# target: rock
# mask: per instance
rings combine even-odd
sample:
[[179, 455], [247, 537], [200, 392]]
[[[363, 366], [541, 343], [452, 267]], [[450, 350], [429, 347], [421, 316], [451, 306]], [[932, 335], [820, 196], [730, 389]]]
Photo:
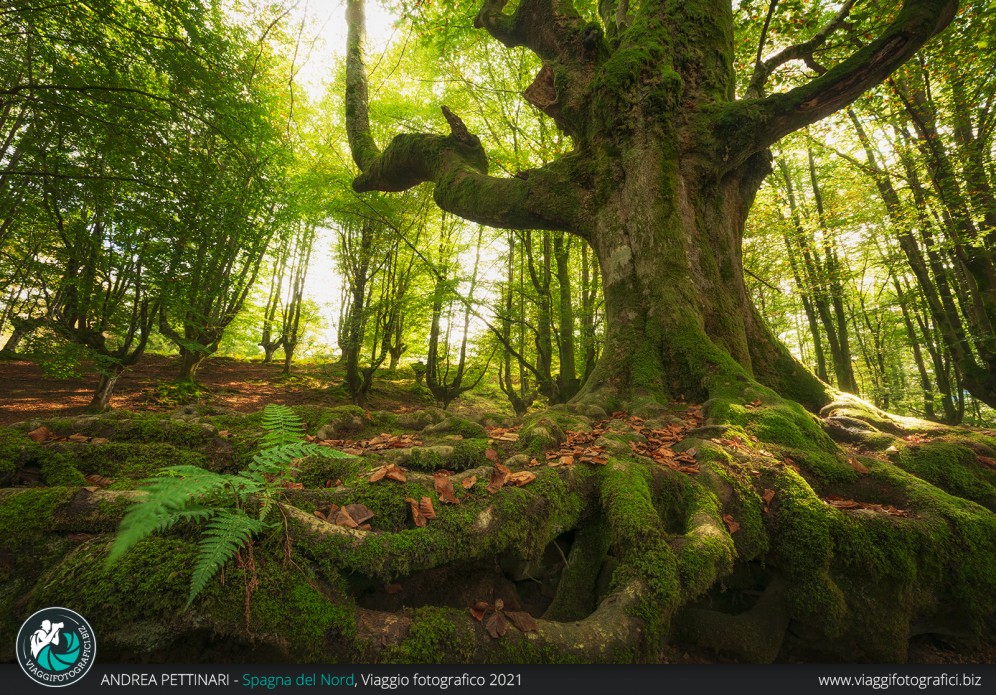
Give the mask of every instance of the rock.
[[336, 439], [349, 439], [351, 435], [361, 432], [368, 424], [364, 410], [355, 406], [343, 406], [331, 409], [331, 421], [317, 429], [316, 436], [319, 440]]
[[429, 435], [452, 434], [458, 434], [465, 438], [487, 438], [488, 434], [483, 426], [460, 417], [451, 416], [435, 424], [427, 426], [422, 430], [423, 434]]
[[544, 450], [556, 448], [566, 439], [566, 435], [561, 427], [549, 417], [542, 417], [537, 420], [524, 426], [520, 433], [520, 441], [526, 448]]
[[446, 418], [445, 413], [438, 409], [427, 409], [419, 410], [409, 413], [404, 413], [397, 416], [397, 426], [401, 428], [420, 431], [429, 426], [442, 421]]
[[519, 467], [528, 465], [532, 458], [526, 454], [517, 454], [505, 459], [504, 464], [506, 467], [510, 467], [514, 466]]

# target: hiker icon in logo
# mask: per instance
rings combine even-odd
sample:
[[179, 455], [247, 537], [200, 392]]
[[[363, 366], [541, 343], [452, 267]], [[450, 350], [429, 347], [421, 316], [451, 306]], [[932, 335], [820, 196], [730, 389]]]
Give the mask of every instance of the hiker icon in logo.
[[76, 682], [88, 672], [95, 659], [96, 643], [92, 629], [84, 618], [71, 610], [63, 608], [47, 608], [35, 613], [22, 625], [17, 638], [17, 659], [25, 673], [34, 681], [46, 686], [59, 687]]

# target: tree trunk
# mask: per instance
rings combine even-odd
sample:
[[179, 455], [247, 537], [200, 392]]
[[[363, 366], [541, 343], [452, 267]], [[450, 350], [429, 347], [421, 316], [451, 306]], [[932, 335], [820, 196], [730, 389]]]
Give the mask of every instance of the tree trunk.
[[743, 167], [717, 182], [711, 171], [682, 171], [677, 160], [649, 135], [619, 160], [626, 164], [618, 177], [625, 182], [607, 195], [594, 220], [592, 244], [600, 263], [603, 280], [607, 329], [605, 349], [581, 396], [588, 397], [605, 392], [611, 399], [663, 393], [692, 400], [705, 400], [713, 386], [750, 376], [814, 410], [827, 402], [826, 386], [799, 364], [774, 338], [754, 308], [744, 282], [741, 249], [743, 224], [757, 188], [770, 167], [767, 154], [755, 156]]
[[189, 350], [181, 348], [180, 354], [181, 362], [177, 381], [195, 383], [198, 371], [207, 357], [207, 353], [197, 350]]
[[12, 358], [17, 355], [17, 350], [22, 340], [33, 332], [40, 324], [40, 322], [20, 320], [14, 317], [11, 321], [13, 329], [11, 334], [0, 351], [0, 357]]
[[109, 370], [100, 374], [97, 387], [91, 401], [88, 406], [88, 410], [102, 412], [110, 409], [110, 402], [113, 391], [120, 376], [123, 370], [123, 366], [118, 365], [114, 365]]

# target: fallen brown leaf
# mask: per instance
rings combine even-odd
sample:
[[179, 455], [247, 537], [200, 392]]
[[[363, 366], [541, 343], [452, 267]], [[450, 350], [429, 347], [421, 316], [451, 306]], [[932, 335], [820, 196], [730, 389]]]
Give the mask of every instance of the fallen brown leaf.
[[494, 462], [498, 462], [499, 457], [498, 453], [495, 449], [491, 448], [487, 448], [485, 451], [485, 455], [488, 460]]
[[489, 608], [489, 604], [483, 601], [479, 601], [469, 608], [472, 615], [479, 623], [483, 620], [484, 616]]
[[867, 474], [871, 471], [867, 467], [854, 457], [849, 457], [848, 462], [852, 469], [861, 474]]
[[732, 515], [727, 514], [723, 516], [723, 520], [727, 526], [729, 531], [731, 534], [735, 533], [739, 530], [740, 526], [738, 522], [734, 519]]
[[428, 497], [422, 497], [419, 503], [419, 510], [428, 521], [436, 518], [436, 513], [432, 505], [431, 499]]
[[485, 621], [485, 628], [491, 637], [497, 639], [505, 635], [508, 630], [508, 622], [501, 610], [497, 610]]
[[440, 501], [449, 504], [459, 504], [460, 500], [455, 497], [453, 485], [451, 480], [445, 472], [437, 472], [434, 476], [434, 486]]
[[477, 480], [477, 476], [469, 476], [462, 480], [461, 484], [464, 489], [470, 489], [476, 484]]
[[538, 630], [536, 620], [529, 613], [522, 611], [506, 611], [505, 615], [508, 619], [516, 628], [522, 632], [535, 632]]
[[339, 510], [335, 518], [335, 524], [349, 528], [357, 528], [359, 525], [352, 517], [347, 510], [344, 508]]
[[57, 436], [45, 426], [41, 426], [27, 433], [27, 436], [37, 443], [41, 443], [49, 439], [53, 439]]
[[497, 493], [508, 481], [510, 476], [510, 470], [501, 464], [495, 464], [490, 481], [486, 489], [489, 493], [493, 494]]
[[411, 498], [406, 498], [405, 502], [408, 502], [411, 510], [414, 523], [416, 527], [424, 527], [427, 522], [425, 517], [420, 510], [419, 503], [415, 500]]
[[537, 476], [535, 473], [528, 471], [519, 471], [509, 475], [508, 482], [520, 487], [528, 484], [536, 480]]
[[362, 504], [349, 504], [345, 506], [345, 508], [349, 515], [354, 519], [357, 524], [362, 524], [368, 521], [374, 517], [374, 512], [366, 506]]

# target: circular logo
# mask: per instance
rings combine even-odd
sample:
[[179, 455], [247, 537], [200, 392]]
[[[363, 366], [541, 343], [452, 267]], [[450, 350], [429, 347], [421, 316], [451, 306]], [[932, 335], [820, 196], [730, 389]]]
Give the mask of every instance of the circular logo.
[[16, 645], [16, 657], [22, 669], [32, 680], [44, 686], [59, 687], [70, 685], [83, 678], [94, 663], [96, 654], [96, 640], [90, 624], [78, 613], [62, 607], [49, 607], [36, 612], [23, 623], [18, 633]]

